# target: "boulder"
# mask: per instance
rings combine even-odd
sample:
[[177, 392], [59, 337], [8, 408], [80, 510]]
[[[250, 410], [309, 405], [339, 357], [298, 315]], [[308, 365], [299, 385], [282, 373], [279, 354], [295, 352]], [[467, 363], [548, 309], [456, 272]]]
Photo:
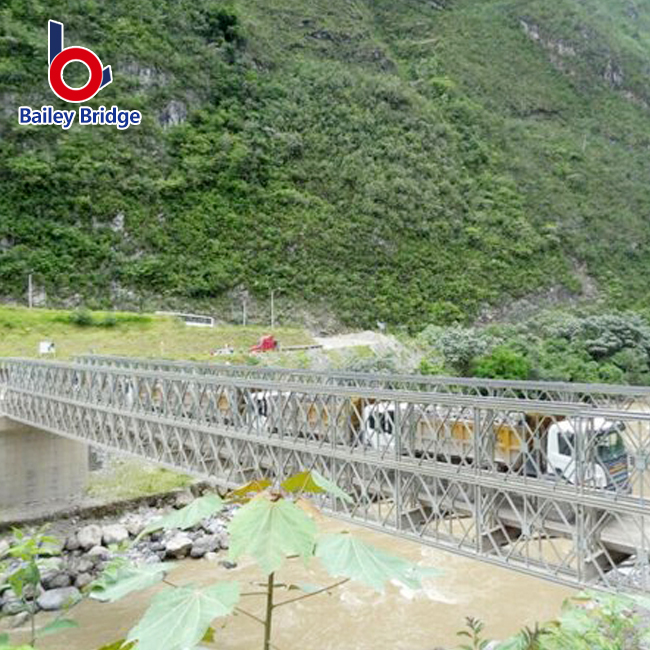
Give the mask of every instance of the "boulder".
[[103, 532], [101, 527], [94, 524], [93, 524], [82, 527], [77, 533], [77, 537], [80, 547], [86, 550], [101, 545], [103, 536]]
[[192, 539], [186, 533], [177, 533], [165, 543], [165, 552], [168, 557], [179, 558], [186, 557], [193, 545]]
[[179, 509], [185, 507], [189, 505], [193, 502], [195, 498], [190, 489], [180, 491], [176, 494], [174, 502], [174, 507]]
[[205, 553], [217, 551], [220, 547], [217, 535], [201, 536], [193, 542], [190, 554], [191, 558], [201, 558], [207, 554]]
[[87, 573], [91, 572], [95, 566], [95, 562], [93, 560], [86, 557], [82, 557], [71, 563], [71, 571], [78, 574]]
[[46, 591], [37, 598], [37, 603], [40, 608], [46, 611], [55, 611], [73, 605], [81, 599], [81, 595], [79, 591], [76, 587], [66, 587], [64, 588], [59, 588]]
[[100, 545], [97, 545], [89, 550], [86, 557], [95, 563], [95, 565], [101, 561], [109, 559], [111, 555], [110, 551], [106, 548]]
[[89, 573], [81, 573], [77, 575], [75, 581], [75, 585], [78, 589], [82, 589], [92, 582], [94, 580], [93, 576]]
[[73, 533], [66, 538], [64, 546], [64, 549], [68, 551], [73, 551], [77, 550], [81, 547], [78, 539], [77, 534]]
[[233, 569], [237, 567], [237, 563], [226, 560], [221, 560], [220, 562], [219, 560], [219, 565], [228, 570]]
[[44, 574], [41, 579], [41, 583], [46, 590], [59, 588], [68, 587], [72, 584], [72, 579], [69, 573], [62, 571], [51, 571]]
[[106, 547], [114, 544], [121, 544], [129, 539], [129, 532], [127, 528], [120, 524], [111, 524], [103, 527], [103, 542]]
[[143, 531], [146, 526], [146, 523], [143, 518], [135, 514], [131, 514], [123, 519], [123, 524], [126, 528], [130, 536], [136, 537]]
[[9, 616], [16, 615], [26, 610], [26, 605], [22, 601], [22, 600], [13, 595], [9, 596], [5, 596], [4, 602], [2, 608], [2, 614]]
[[24, 611], [12, 616], [9, 622], [9, 627], [13, 629], [21, 627], [27, 624], [29, 620], [30, 616], [29, 612]]
[[218, 553], [214, 552], [209, 552], [205, 554], [204, 558], [208, 561], [213, 562], [218, 561], [219, 557]]

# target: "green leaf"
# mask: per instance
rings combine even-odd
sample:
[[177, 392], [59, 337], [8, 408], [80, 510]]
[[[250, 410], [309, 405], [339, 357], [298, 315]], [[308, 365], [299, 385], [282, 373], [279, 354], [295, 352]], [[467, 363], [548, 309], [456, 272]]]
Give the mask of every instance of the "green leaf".
[[315, 470], [299, 472], [285, 480], [281, 485], [282, 488], [291, 493], [310, 493], [314, 494], [325, 493], [333, 494], [332, 495], [348, 502], [353, 502], [352, 498], [342, 490], [334, 483], [328, 480]]
[[236, 560], [243, 555], [251, 555], [268, 575], [278, 569], [287, 555], [300, 555], [305, 561], [313, 556], [316, 530], [316, 524], [300, 508], [290, 501], [284, 499], [272, 500], [260, 496], [250, 502], [237, 511], [228, 527], [230, 535], [230, 559]]
[[196, 499], [189, 505], [181, 509], [174, 511], [150, 524], [144, 530], [138, 537], [138, 539], [150, 533], [160, 529], [180, 529], [184, 530], [192, 527], [204, 519], [222, 510], [225, 504], [221, 498], [215, 494], [211, 494]]
[[268, 479], [260, 479], [249, 482], [245, 485], [230, 492], [228, 496], [231, 501], [239, 501], [246, 498], [250, 495], [262, 492], [272, 485], [272, 481]]
[[[401, 558], [393, 556], [348, 534], [344, 533], [336, 535], [326, 535], [319, 540], [316, 549], [316, 555], [323, 563], [328, 572], [335, 577], [344, 576], [361, 582], [379, 591], [383, 591], [385, 582], [395, 580], [411, 588], [420, 588], [423, 575], [423, 569]], [[427, 568], [424, 572], [432, 575], [435, 570]]]
[[239, 585], [235, 583], [221, 583], [202, 589], [191, 586], [169, 589], [158, 594], [154, 597], [150, 606], [138, 624], [127, 636], [127, 641], [137, 641], [137, 650], [184, 650], [195, 647], [203, 638], [214, 618], [228, 615], [232, 612], [239, 599]]
[[37, 636], [40, 637], [49, 635], [54, 634], [67, 629], [77, 628], [79, 626], [74, 620], [62, 618], [53, 621], [46, 625], [44, 627], [37, 631]]
[[106, 602], [115, 602], [130, 593], [147, 588], [161, 581], [167, 572], [174, 568], [174, 564], [166, 563], [164, 564], [151, 564], [138, 566], [125, 564], [115, 565], [107, 567], [102, 576], [91, 585], [91, 598]]

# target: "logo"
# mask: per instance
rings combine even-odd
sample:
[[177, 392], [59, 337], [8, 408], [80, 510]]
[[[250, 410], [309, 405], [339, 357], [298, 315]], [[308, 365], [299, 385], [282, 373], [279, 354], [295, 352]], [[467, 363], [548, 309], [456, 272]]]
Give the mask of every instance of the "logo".
[[[49, 83], [52, 90], [60, 99], [72, 103], [79, 103], [87, 101], [96, 95], [99, 90], [112, 82], [111, 65], [103, 67], [100, 59], [92, 50], [83, 47], [75, 46], [64, 48], [64, 24], [50, 19], [48, 25], [48, 41]], [[63, 78], [63, 72], [66, 66], [73, 61], [79, 61], [87, 66], [89, 73], [89, 79], [83, 87], [76, 89], [67, 85]]]
[[[104, 87], [113, 82], [111, 65], [104, 67], [98, 56], [88, 48], [76, 46], [64, 47], [64, 24], [54, 20], [48, 20], [48, 78], [50, 87], [57, 97], [66, 102], [73, 103], [82, 103], [91, 99]], [[142, 115], [138, 110], [121, 110], [116, 106], [109, 107], [101, 106], [96, 109], [86, 106], [80, 106], [77, 111], [56, 109], [51, 106], [43, 106], [35, 109], [28, 106], [19, 106], [18, 111], [18, 122], [22, 125], [56, 125], [67, 131], [78, 117], [78, 125], [110, 125], [122, 130], [141, 123]], [[82, 88], [72, 88], [63, 80], [63, 73], [66, 66], [73, 61], [79, 61], [87, 67], [89, 75], [88, 81]]]

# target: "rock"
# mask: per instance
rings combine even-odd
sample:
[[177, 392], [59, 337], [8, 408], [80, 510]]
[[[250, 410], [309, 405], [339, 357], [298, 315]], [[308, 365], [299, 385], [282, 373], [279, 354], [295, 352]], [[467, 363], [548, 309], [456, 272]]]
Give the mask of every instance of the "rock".
[[9, 616], [14, 615], [20, 614], [26, 610], [26, 606], [21, 600], [13, 595], [9, 597], [5, 597], [4, 603], [2, 607], [2, 613]]
[[146, 527], [146, 523], [143, 518], [133, 514], [126, 517], [123, 522], [130, 536], [137, 537], [142, 531]]
[[93, 561], [95, 565], [103, 560], [109, 559], [111, 555], [110, 551], [106, 548], [100, 545], [96, 545], [87, 552], [87, 558]]
[[95, 566], [95, 562], [91, 559], [85, 557], [81, 557], [70, 565], [73, 572], [78, 574], [87, 573], [91, 572]]
[[81, 547], [78, 539], [77, 535], [73, 533], [73, 534], [67, 537], [64, 545], [64, 549], [68, 551], [73, 551], [77, 550]]
[[11, 546], [10, 542], [6, 539], [0, 539], [0, 557], [1, 557], [9, 550]]
[[51, 571], [43, 575], [41, 581], [42, 584], [45, 589], [52, 589], [68, 587], [72, 584], [72, 578], [66, 571]]
[[194, 500], [194, 496], [191, 491], [192, 490], [187, 489], [180, 492], [176, 494], [174, 503], [174, 507], [179, 509], [187, 506], [191, 504]]
[[103, 536], [103, 532], [101, 527], [92, 523], [80, 529], [77, 534], [77, 537], [80, 547], [86, 550], [101, 545]]
[[29, 620], [30, 615], [28, 611], [23, 611], [13, 616], [9, 622], [9, 627], [13, 629], [21, 627], [26, 624]]
[[66, 587], [46, 591], [38, 597], [36, 602], [40, 608], [46, 611], [55, 611], [76, 603], [81, 599], [81, 594], [76, 587]]
[[201, 558], [207, 553], [216, 551], [220, 548], [219, 543], [219, 539], [216, 535], [199, 537], [193, 544], [189, 555], [193, 558]]
[[182, 533], [178, 533], [166, 542], [165, 547], [166, 554], [168, 557], [181, 558], [187, 556], [191, 549], [193, 543], [191, 538], [186, 534]]
[[114, 544], [121, 544], [129, 539], [129, 532], [127, 528], [120, 524], [114, 524], [103, 527], [103, 542], [106, 547]]
[[94, 580], [93, 576], [89, 573], [81, 573], [77, 575], [75, 581], [75, 585], [78, 589], [82, 589], [92, 582]]
[[219, 565], [228, 570], [229, 570], [233, 569], [237, 567], [237, 563], [226, 560], [221, 560], [220, 562], [219, 560]]
[[204, 559], [205, 559], [211, 562], [217, 561], [219, 557], [218, 553], [214, 552], [209, 552], [205, 554]]
[[224, 550], [229, 550], [229, 534], [224, 530], [216, 535], [219, 543], [219, 547]]

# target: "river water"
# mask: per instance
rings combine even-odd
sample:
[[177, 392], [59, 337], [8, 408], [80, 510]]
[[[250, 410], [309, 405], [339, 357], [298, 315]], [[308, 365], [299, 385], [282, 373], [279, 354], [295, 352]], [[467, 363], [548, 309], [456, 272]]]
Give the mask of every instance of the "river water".
[[[275, 646], [282, 650], [432, 650], [438, 647], [454, 648], [459, 642], [456, 632], [463, 628], [466, 615], [486, 621], [486, 633], [493, 638], [503, 639], [527, 624], [550, 619], [558, 615], [563, 600], [575, 592], [569, 588], [391, 536], [326, 519], [320, 526], [327, 532], [350, 530], [368, 542], [423, 565], [440, 568], [443, 576], [425, 579], [425, 589], [415, 592], [389, 585], [385, 593], [379, 594], [360, 584], [348, 583], [329, 594], [322, 594], [276, 610], [273, 639]], [[112, 604], [84, 601], [73, 610], [80, 628], [43, 638], [38, 647], [44, 650], [93, 650], [123, 637], [144, 612], [151, 597], [160, 587], [155, 587]], [[176, 584], [206, 584], [222, 580], [239, 580], [243, 591], [256, 591], [255, 582], [264, 579], [251, 561], [242, 561], [236, 569], [228, 570], [208, 560], [188, 560], [182, 562], [168, 577]], [[222, 650], [254, 650], [262, 646], [261, 626], [251, 619], [238, 615], [229, 619], [219, 619], [216, 647]], [[333, 582], [314, 562], [306, 571], [300, 561], [292, 559], [276, 576], [280, 582], [305, 582], [324, 586]], [[243, 600], [242, 606], [259, 616], [263, 610], [263, 598], [254, 596]], [[278, 600], [295, 597], [298, 592], [279, 593]], [[39, 623], [45, 623], [51, 615], [41, 614]]]

